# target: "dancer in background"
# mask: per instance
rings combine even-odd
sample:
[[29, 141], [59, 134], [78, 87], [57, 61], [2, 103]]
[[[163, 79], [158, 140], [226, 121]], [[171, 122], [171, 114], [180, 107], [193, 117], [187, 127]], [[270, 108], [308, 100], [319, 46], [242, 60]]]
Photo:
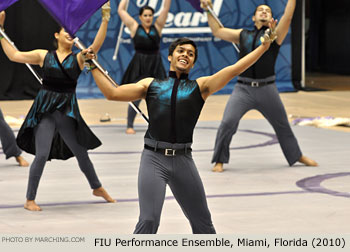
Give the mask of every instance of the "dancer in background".
[[[140, 214], [134, 233], [157, 233], [167, 184], [170, 186], [174, 196], [188, 219], [192, 228], [192, 232], [206, 234], [215, 233], [202, 182], [191, 154], [194, 129], [205, 101], [207, 97], [225, 86], [230, 80], [253, 64], [270, 46], [270, 39], [235, 64], [227, 67], [213, 75], [199, 78], [195, 80], [189, 80], [188, 75], [195, 63], [198, 56], [196, 44], [192, 40], [181, 38], [172, 43], [169, 48], [168, 59], [170, 63], [169, 77], [165, 79], [145, 78], [135, 83], [121, 86], [116, 88], [110, 84], [107, 78], [97, 69], [92, 70], [95, 81], [108, 100], [130, 101], [142, 98], [146, 100], [149, 117], [148, 129], [145, 135], [145, 144], [140, 163], [138, 183]], [[276, 23], [271, 21], [271, 30], [275, 27]]]
[[[0, 108], [0, 139], [4, 154], [5, 154], [7, 160], [8, 159], [14, 156], [19, 166], [20, 166], [26, 167], [30, 165], [29, 164], [21, 155], [22, 151], [20, 149], [17, 145], [15, 136], [13, 132], [5, 120], [2, 112]], [[0, 40], [2, 39], [0, 36]]]
[[[116, 202], [108, 194], [102, 186], [98, 178], [92, 163], [89, 158], [87, 150], [97, 148], [101, 143], [86, 124], [80, 114], [77, 102], [75, 90], [77, 84], [77, 80], [84, 66], [84, 60], [81, 53], [75, 54], [71, 51], [74, 43], [72, 37], [60, 26], [54, 36], [57, 42], [57, 50], [50, 52], [46, 50], [35, 50], [27, 52], [22, 52], [15, 49], [4, 39], [1, 40], [1, 45], [5, 53], [11, 61], [39, 65], [43, 70], [43, 85], [41, 89], [38, 93], [30, 110], [17, 136], [17, 142], [21, 149], [35, 155], [35, 157], [30, 169], [25, 208], [32, 211], [39, 211], [42, 209], [36, 204], [35, 200], [39, 183], [46, 161], [53, 159], [60, 159], [65, 160], [73, 156], [77, 158], [80, 168], [85, 175], [93, 191], [93, 195], [102, 197], [109, 202]], [[110, 8], [108, 3], [103, 8], [101, 25], [93, 43], [90, 47], [96, 52], [98, 52], [104, 41], [110, 16]], [[3, 28], [5, 17], [5, 12], [0, 12], [0, 24]]]
[[[164, 0], [164, 5], [158, 17], [153, 24], [154, 14], [154, 9], [148, 6], [140, 8], [139, 14], [140, 24], [127, 13], [126, 8], [127, 0], [121, 0], [118, 9], [119, 16], [125, 25], [129, 28], [131, 37], [135, 48], [135, 53], [124, 74], [122, 79], [121, 84], [134, 83], [144, 78], [149, 77], [164, 79], [166, 75], [162, 62], [161, 56], [159, 52], [160, 46], [160, 42], [162, 30], [166, 22], [167, 17], [171, 4], [171, 0]], [[136, 113], [133, 108], [129, 105], [128, 110], [126, 134], [135, 134], [134, 123]], [[139, 106], [141, 100], [134, 101], [135, 106]]]
[[[292, 19], [296, 3], [296, 0], [288, 0], [284, 13], [276, 28], [277, 39], [271, 45], [269, 50], [253, 65], [238, 76], [238, 82], [226, 106], [224, 113], [223, 118], [217, 133], [212, 162], [216, 163], [213, 169], [214, 172], [223, 172], [223, 163], [228, 163], [230, 155], [229, 147], [233, 136], [237, 130], [239, 122], [245, 113], [252, 109], [258, 110], [269, 122], [273, 126], [284, 154], [290, 166], [297, 162], [300, 162], [308, 166], [318, 166], [316, 162], [302, 154], [297, 141], [291, 129], [286, 113], [275, 84], [275, 72], [274, 68], [280, 47], [284, 40], [288, 32]], [[260, 45], [260, 38], [268, 28], [268, 24], [272, 19], [272, 12], [270, 7], [266, 5], [258, 5], [252, 18], [255, 25], [254, 30], [223, 28], [208, 10], [208, 22], [214, 36], [240, 45], [240, 58], [242, 58]], [[212, 7], [211, 0], [201, 0], [201, 5], [206, 11], [208, 5]]]

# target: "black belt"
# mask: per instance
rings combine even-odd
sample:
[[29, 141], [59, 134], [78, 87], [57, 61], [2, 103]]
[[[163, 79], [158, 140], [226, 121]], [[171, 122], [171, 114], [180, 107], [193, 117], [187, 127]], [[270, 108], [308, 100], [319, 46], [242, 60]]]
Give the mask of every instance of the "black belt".
[[144, 148], [155, 152], [160, 153], [166, 156], [172, 156], [181, 155], [189, 153], [191, 153], [192, 149], [190, 148], [184, 149], [186, 148], [180, 149], [175, 149], [167, 148], [165, 149], [161, 148], [157, 148], [149, 146], [145, 144], [144, 147]]
[[252, 87], [260, 87], [275, 83], [274, 79], [273, 81], [260, 82], [256, 81], [254, 81], [251, 82], [239, 80], [236, 82], [243, 84], [248, 85]]

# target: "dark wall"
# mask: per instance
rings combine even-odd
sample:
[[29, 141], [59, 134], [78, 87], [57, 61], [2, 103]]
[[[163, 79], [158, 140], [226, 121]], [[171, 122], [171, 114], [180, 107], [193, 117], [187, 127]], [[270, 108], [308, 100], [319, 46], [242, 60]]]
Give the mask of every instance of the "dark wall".
[[[26, 0], [24, 1], [19, 1], [11, 6], [6, 10], [5, 31], [6, 33], [15, 44], [20, 51], [27, 51], [35, 49], [46, 49], [53, 50], [54, 30], [56, 26], [55, 22], [36, 0]], [[40, 87], [39, 83], [33, 75], [24, 64], [21, 64], [10, 62], [0, 46], [0, 74], [1, 78], [0, 89], [0, 100], [25, 99], [32, 99], [36, 94]], [[34, 68], [40, 73], [40, 68], [36, 65]]]
[[303, 30], [301, 29], [302, 25], [302, 1], [297, 1], [297, 3], [292, 22], [291, 26], [292, 32], [292, 66], [292, 78], [293, 86], [297, 89], [301, 89], [302, 71], [302, 57], [301, 53], [302, 49], [302, 34]]
[[306, 57], [307, 69], [309, 71], [317, 71], [341, 74], [350, 74], [350, 49], [350, 0], [309, 0], [308, 13], [310, 20], [310, 27], [307, 38], [307, 53]]

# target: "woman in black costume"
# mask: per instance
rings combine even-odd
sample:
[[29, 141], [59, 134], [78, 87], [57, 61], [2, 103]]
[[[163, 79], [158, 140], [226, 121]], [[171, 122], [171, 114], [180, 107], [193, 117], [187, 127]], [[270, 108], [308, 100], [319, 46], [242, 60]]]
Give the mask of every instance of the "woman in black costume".
[[[35, 50], [27, 52], [16, 51], [5, 39], [1, 40], [1, 44], [5, 53], [11, 61], [22, 63], [27, 63], [41, 66], [43, 70], [43, 85], [41, 89], [38, 93], [30, 110], [17, 136], [17, 143], [19, 147], [27, 152], [35, 155], [35, 158], [30, 168], [29, 178], [26, 198], [28, 198], [23, 208], [33, 211], [40, 211], [41, 209], [35, 202], [36, 193], [45, 164], [47, 160], [56, 159], [60, 159], [65, 160], [73, 156], [77, 158], [80, 168], [87, 178], [94, 195], [103, 197], [107, 202], [116, 202], [108, 194], [102, 186], [87, 153], [87, 149], [93, 149], [102, 144], [86, 124], [80, 114], [77, 102], [75, 90], [77, 84], [77, 80], [84, 66], [84, 60], [81, 53], [75, 54], [72, 52], [73, 40], [69, 34], [61, 27], [54, 35], [57, 42], [57, 50], [50, 52], [46, 50]], [[106, 35], [110, 12], [109, 3], [102, 7], [102, 23], [91, 47], [96, 53], [101, 47]], [[5, 12], [0, 12], [0, 24], [3, 28], [5, 17]]]
[[[159, 47], [162, 30], [166, 22], [167, 17], [171, 4], [171, 0], [164, 0], [164, 6], [154, 24], [153, 23], [154, 12], [153, 8], [146, 6], [142, 7], [139, 12], [139, 18], [142, 24], [140, 24], [132, 17], [127, 13], [126, 8], [127, 0], [121, 0], [118, 9], [118, 14], [125, 25], [129, 28], [131, 37], [134, 43], [135, 53], [124, 74], [121, 83], [123, 84], [130, 83], [134, 83], [146, 77], [153, 77], [159, 79], [163, 79], [167, 77], [164, 69], [159, 51]], [[130, 105], [128, 111], [127, 125], [126, 134], [135, 134], [135, 130], [133, 128], [134, 121], [136, 113]], [[141, 99], [133, 102], [137, 106], [141, 103]]]

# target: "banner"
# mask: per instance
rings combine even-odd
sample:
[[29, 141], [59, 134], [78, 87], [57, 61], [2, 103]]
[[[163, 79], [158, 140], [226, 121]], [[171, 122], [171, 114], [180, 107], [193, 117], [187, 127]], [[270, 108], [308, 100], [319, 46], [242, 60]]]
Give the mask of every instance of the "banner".
[[3, 11], [4, 10], [19, 0], [1, 0], [0, 5], [0, 11]]
[[76, 33], [83, 24], [99, 9], [102, 5], [109, 0], [47, 0], [38, 0], [43, 6], [60, 25], [64, 27], [67, 32], [72, 36]]
[[203, 12], [203, 10], [200, 5], [200, 0], [185, 0], [190, 3], [193, 7], [194, 8], [198, 11], [201, 12]]
[[[161, 47], [161, 53], [165, 69], [169, 71], [169, 63], [167, 59], [168, 53], [168, 48], [171, 42], [180, 37], [187, 37], [195, 41], [198, 47], [199, 56], [195, 66], [191, 71], [189, 78], [194, 79], [203, 76], [210, 75], [229, 65], [234, 64], [238, 59], [238, 54], [231, 43], [215, 38], [212, 34], [207, 22], [207, 14], [199, 12], [193, 7], [189, 1], [173, 0], [171, 5], [166, 24], [162, 32]], [[112, 78], [119, 83], [132, 57], [135, 53], [128, 29], [125, 28], [123, 34], [118, 56], [117, 61], [112, 60], [121, 22], [117, 12], [119, 0], [112, 0], [111, 3], [112, 12], [107, 35], [105, 42], [99, 53], [99, 61], [108, 71]], [[266, 4], [271, 7], [275, 18], [279, 20], [283, 14], [287, 0], [213, 0], [213, 9], [225, 27], [230, 28], [240, 28], [253, 29], [254, 25], [252, 18], [256, 7], [261, 4]], [[291, 32], [290, 30], [281, 48], [275, 65], [276, 81], [279, 91], [295, 91], [292, 83], [291, 62]], [[80, 77], [77, 91], [78, 97], [82, 98], [103, 97], [94, 83], [91, 74], [82, 74]], [[101, 22], [101, 14], [97, 13], [75, 34], [87, 45], [91, 44], [96, 34]], [[164, 0], [130, 0], [129, 5], [128, 12], [138, 21], [139, 8], [148, 5], [155, 9], [155, 19], [159, 14]], [[232, 81], [216, 94], [227, 94], [231, 93], [236, 82], [236, 77]]]

